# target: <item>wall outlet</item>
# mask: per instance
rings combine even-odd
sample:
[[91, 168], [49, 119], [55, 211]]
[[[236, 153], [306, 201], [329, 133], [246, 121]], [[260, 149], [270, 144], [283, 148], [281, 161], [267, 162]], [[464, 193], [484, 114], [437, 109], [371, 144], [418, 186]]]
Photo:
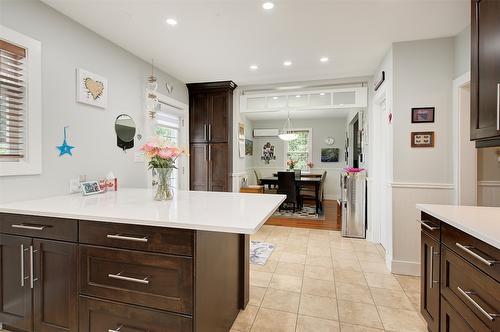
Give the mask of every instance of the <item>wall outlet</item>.
[[74, 178], [76, 179], [70, 179], [69, 184], [69, 190], [71, 194], [76, 193], [80, 193], [81, 191], [80, 179], [78, 178]]

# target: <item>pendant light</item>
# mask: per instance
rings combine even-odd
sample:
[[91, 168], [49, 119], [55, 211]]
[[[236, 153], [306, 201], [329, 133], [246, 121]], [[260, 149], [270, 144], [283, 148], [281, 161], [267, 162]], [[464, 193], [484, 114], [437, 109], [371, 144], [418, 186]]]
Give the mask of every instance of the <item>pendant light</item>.
[[294, 140], [298, 138], [298, 134], [293, 132], [290, 118], [289, 111], [288, 112], [287, 119], [279, 135], [278, 136], [281, 140], [286, 141], [290, 141]]

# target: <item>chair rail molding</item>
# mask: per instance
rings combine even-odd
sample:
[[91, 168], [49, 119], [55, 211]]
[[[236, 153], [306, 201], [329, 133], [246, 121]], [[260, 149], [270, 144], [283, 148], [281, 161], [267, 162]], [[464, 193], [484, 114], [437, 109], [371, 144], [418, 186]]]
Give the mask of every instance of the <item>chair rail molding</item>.
[[479, 186], [486, 187], [500, 187], [500, 181], [478, 181], [477, 185]]
[[455, 186], [453, 183], [431, 183], [411, 182], [393, 182], [389, 185], [393, 188], [400, 188], [421, 189], [435, 189], [454, 190]]

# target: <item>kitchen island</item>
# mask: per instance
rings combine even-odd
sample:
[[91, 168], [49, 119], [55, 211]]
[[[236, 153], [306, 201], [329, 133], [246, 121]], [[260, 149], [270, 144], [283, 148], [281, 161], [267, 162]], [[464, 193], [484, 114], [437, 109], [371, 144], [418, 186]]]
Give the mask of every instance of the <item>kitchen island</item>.
[[500, 208], [486, 207], [419, 204], [421, 229], [421, 313], [427, 323], [430, 332], [446, 331], [500, 331]]
[[249, 236], [259, 229], [286, 197], [279, 195], [263, 195], [205, 192], [178, 192], [172, 201], [158, 202], [152, 200], [152, 193], [145, 189], [121, 189], [120, 191], [90, 196], [68, 195], [0, 205], [0, 321], [5, 328], [20, 331], [151, 331], [228, 331], [238, 313], [248, 303], [249, 263]]

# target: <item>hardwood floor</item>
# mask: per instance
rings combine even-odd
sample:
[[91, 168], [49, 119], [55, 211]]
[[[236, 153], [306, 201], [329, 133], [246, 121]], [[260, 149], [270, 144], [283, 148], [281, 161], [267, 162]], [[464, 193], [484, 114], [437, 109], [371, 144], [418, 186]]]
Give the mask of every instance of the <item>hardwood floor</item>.
[[337, 202], [334, 200], [324, 200], [324, 207], [325, 219], [323, 220], [302, 219], [296, 218], [283, 218], [273, 217], [269, 218], [265, 225], [287, 226], [289, 227], [308, 228], [312, 229], [335, 230], [340, 230], [341, 226], [340, 222], [340, 218], [337, 217]]

